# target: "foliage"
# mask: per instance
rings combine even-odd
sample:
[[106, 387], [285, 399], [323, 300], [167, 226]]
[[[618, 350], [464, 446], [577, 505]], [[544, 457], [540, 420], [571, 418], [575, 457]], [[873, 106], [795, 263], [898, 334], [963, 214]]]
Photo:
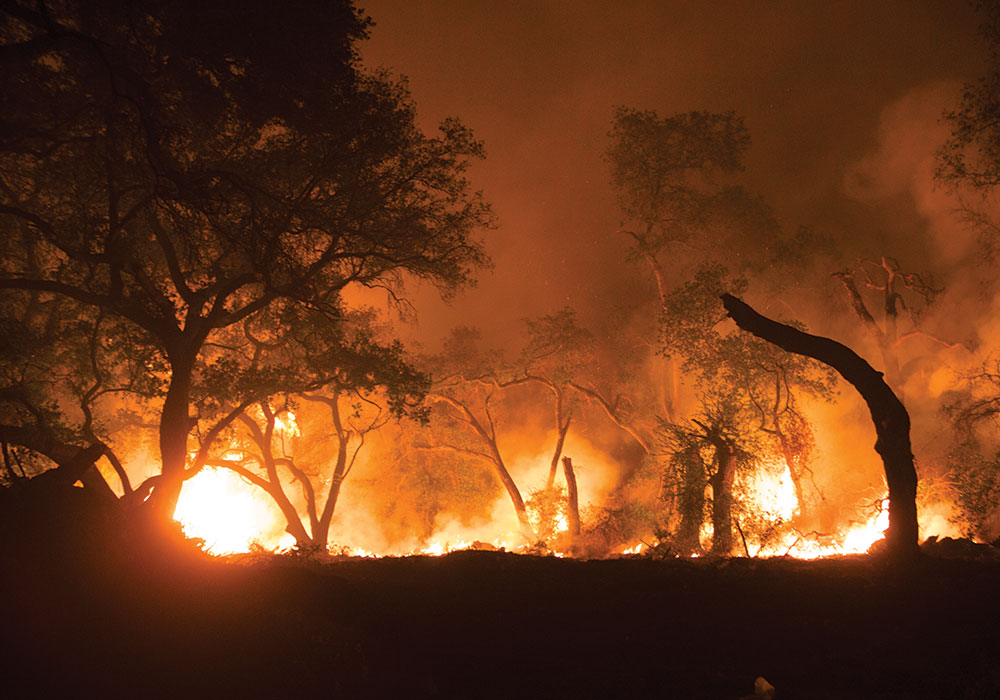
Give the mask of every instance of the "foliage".
[[620, 499], [586, 513], [583, 539], [587, 550], [595, 556], [605, 556], [637, 540], [651, 539], [652, 534], [662, 532], [661, 525], [662, 511], [640, 500], [634, 499]]
[[654, 112], [621, 108], [616, 112], [609, 137], [611, 142], [605, 156], [611, 167], [612, 181], [623, 217], [622, 231], [632, 239], [631, 258], [652, 264], [662, 300], [671, 284], [670, 273], [679, 274], [684, 263], [697, 265], [706, 261], [735, 262], [738, 266], [762, 269], [769, 261], [774, 245], [782, 236], [773, 212], [762, 198], [727, 180], [740, 171], [751, 139], [742, 119], [734, 113], [691, 112], [661, 118]]
[[731, 278], [723, 266], [707, 265], [699, 270], [692, 281], [681, 286], [668, 296], [662, 315], [662, 345], [664, 352], [681, 354], [684, 364], [710, 404], [719, 402], [719, 395], [743, 407], [739, 421], [744, 426], [737, 431], [745, 434], [755, 431], [772, 436], [782, 443], [781, 448], [803, 456], [811, 444], [811, 430], [798, 405], [798, 397], [803, 395], [829, 400], [835, 391], [836, 377], [830, 369], [806, 358], [782, 351], [774, 346], [737, 330], [725, 332], [726, 318], [718, 296], [727, 289], [742, 290], [747, 283], [741, 278]]
[[943, 115], [951, 127], [950, 137], [938, 152], [937, 175], [938, 180], [952, 187], [966, 185], [983, 192], [988, 191], [1000, 183], [1000, 8], [993, 2], [978, 2], [978, 7], [983, 19], [981, 31], [988, 48], [988, 72], [974, 83], [965, 84], [958, 108]]
[[[125, 493], [132, 487], [116, 452], [121, 446], [116, 434], [123, 422], [123, 400], [139, 409], [163, 394], [162, 364], [134, 328], [124, 326], [116, 319], [67, 299], [51, 298], [32, 292], [11, 292], [0, 298], [0, 439], [5, 445], [4, 477], [8, 480], [34, 475], [51, 467], [67, 464], [90, 446], [98, 445], [118, 473]], [[102, 496], [112, 493], [97, 470], [89, 470], [85, 486], [99, 489]]]
[[547, 488], [543, 488], [533, 491], [525, 503], [534, 526], [534, 530], [538, 543], [544, 543], [550, 547], [556, 546], [556, 540], [566, 527], [566, 519], [565, 506], [567, 499], [567, 489], [561, 485]]
[[[187, 414], [192, 402], [204, 413], [209, 390], [222, 392], [218, 404], [247, 401], [252, 393], [302, 387], [297, 365], [265, 365], [229, 341], [294, 316], [334, 345], [346, 308], [340, 292], [354, 285], [383, 289], [402, 305], [406, 278], [428, 280], [447, 295], [472, 282], [473, 272], [488, 261], [473, 232], [492, 223], [490, 209], [464, 176], [469, 161], [484, 156], [482, 145], [455, 119], [446, 120], [433, 138], [420, 131], [406, 85], [383, 72], [367, 73], [360, 69], [355, 43], [365, 37], [369, 23], [349, 2], [295, 3], [233, 14], [222, 5], [206, 7], [163, 1], [132, 5], [69, 1], [51, 6], [8, 3], [0, 14], [0, 226], [0, 286], [5, 295], [32, 294], [42, 303], [67, 298], [129, 331], [167, 383], [158, 424], [167, 500], [178, 491], [186, 454]], [[363, 356], [399, 356], [399, 348], [369, 346]], [[403, 393], [395, 395], [393, 411], [410, 410]], [[353, 351], [350, 347], [338, 360], [343, 370]]]
[[514, 364], [514, 370], [522, 374], [546, 376], [552, 383], [564, 385], [581, 378], [584, 373], [592, 370], [595, 340], [592, 333], [578, 324], [576, 312], [571, 307], [565, 307], [552, 314], [543, 315], [535, 319], [524, 319], [526, 340], [518, 358]]
[[704, 192], [701, 188], [708, 173], [737, 171], [742, 169], [742, 159], [750, 141], [749, 133], [735, 113], [714, 114], [706, 112], [691, 112], [661, 119], [655, 112], [623, 108], [616, 111], [609, 136], [611, 143], [606, 155], [612, 169], [612, 183], [618, 192], [620, 205], [625, 217], [657, 226], [657, 237], [648, 241], [653, 247], [678, 233], [672, 224], [681, 223], [681, 215], [669, 220], [662, 215], [664, 211], [687, 214], [692, 218], [704, 209]]
[[953, 393], [951, 400], [944, 406], [944, 413], [950, 423], [952, 440], [947, 459], [949, 472], [963, 520], [969, 527], [971, 535], [991, 540], [1000, 536], [1000, 441], [1000, 363], [994, 358], [973, 372], [966, 374], [964, 391]]
[[948, 456], [948, 466], [961, 514], [961, 519], [967, 526], [969, 536], [993, 541], [1000, 537], [1000, 513], [997, 505], [1000, 501], [1000, 450], [985, 451], [979, 443], [960, 443], [952, 446]]
[[390, 530], [401, 538], [414, 536], [425, 538], [431, 535], [439, 518], [448, 515], [469, 523], [487, 512], [503, 491], [486, 463], [479, 460], [472, 460], [451, 451], [426, 449], [424, 429], [417, 425], [404, 423], [397, 428], [389, 427], [393, 434], [389, 449], [381, 456], [387, 466], [373, 475], [367, 485], [373, 513], [382, 523], [392, 523]]

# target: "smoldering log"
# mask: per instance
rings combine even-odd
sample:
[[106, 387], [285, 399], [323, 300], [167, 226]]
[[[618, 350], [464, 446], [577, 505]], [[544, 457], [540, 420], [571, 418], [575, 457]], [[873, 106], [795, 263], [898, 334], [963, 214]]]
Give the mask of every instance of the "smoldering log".
[[875, 449], [883, 461], [889, 492], [889, 527], [887, 533], [887, 543], [890, 556], [909, 557], [918, 553], [918, 530], [916, 504], [917, 479], [910, 439], [910, 419], [905, 407], [877, 370], [847, 346], [828, 338], [809, 334], [761, 315], [743, 301], [729, 294], [722, 294], [721, 299], [728, 314], [740, 328], [787, 351], [813, 358], [832, 367], [859, 392], [868, 406], [877, 434]]

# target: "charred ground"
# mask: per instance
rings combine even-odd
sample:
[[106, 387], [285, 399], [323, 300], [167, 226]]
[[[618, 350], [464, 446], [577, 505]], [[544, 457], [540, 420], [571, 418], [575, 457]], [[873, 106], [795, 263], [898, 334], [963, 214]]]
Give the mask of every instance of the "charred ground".
[[6, 680], [16, 691], [6, 697], [171, 697], [644, 698], [739, 698], [752, 693], [755, 677], [763, 676], [776, 687], [778, 698], [994, 698], [1000, 693], [998, 584], [1000, 559], [992, 547], [926, 547], [916, 564], [892, 568], [875, 555], [811, 561], [784, 559], [628, 559], [581, 561], [469, 550], [444, 556], [322, 562], [270, 555], [233, 560], [212, 559], [185, 542], [153, 546], [146, 540], [101, 537], [99, 525], [68, 517], [63, 523], [21, 525], [22, 539], [4, 542], [2, 610]]

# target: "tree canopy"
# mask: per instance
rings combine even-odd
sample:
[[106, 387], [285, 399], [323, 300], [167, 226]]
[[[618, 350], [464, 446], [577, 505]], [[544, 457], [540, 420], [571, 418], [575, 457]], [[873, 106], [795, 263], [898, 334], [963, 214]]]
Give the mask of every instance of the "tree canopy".
[[474, 232], [492, 222], [489, 207], [463, 176], [469, 160], [484, 156], [483, 147], [457, 119], [445, 120], [436, 136], [426, 136], [415, 124], [415, 108], [402, 81], [360, 68], [356, 47], [370, 23], [350, 2], [292, 2], [231, 13], [218, 6], [163, 1], [146, 3], [7, 3], [0, 14], [0, 225], [4, 228], [0, 285], [5, 313], [54, 298], [68, 299], [128, 327], [136, 343], [148, 345], [165, 366], [166, 387], [158, 412], [163, 477], [155, 499], [171, 510], [179, 490], [186, 460], [192, 392], [203, 377], [204, 348], [218, 333], [261, 314], [313, 313], [317, 330], [335, 332], [345, 305], [342, 294], [351, 284], [383, 289], [398, 301], [406, 278], [424, 279], [449, 294], [472, 281], [472, 271], [488, 262]]

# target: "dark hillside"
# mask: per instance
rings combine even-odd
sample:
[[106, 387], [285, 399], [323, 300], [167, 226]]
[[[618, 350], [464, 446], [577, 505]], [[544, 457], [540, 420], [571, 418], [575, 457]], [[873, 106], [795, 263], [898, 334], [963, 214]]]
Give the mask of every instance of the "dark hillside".
[[446, 556], [316, 563], [275, 556], [242, 563], [208, 559], [181, 542], [168, 548], [105, 547], [97, 533], [48, 540], [26, 536], [5, 546], [3, 561], [4, 677], [17, 690], [8, 697], [645, 698], [739, 698], [752, 692], [755, 677], [764, 676], [783, 698], [1000, 698], [1000, 597], [1000, 562], [991, 556], [950, 559], [927, 555], [908, 570], [891, 570], [867, 556], [827, 560], [623, 560], [581, 561], [470, 551]]

